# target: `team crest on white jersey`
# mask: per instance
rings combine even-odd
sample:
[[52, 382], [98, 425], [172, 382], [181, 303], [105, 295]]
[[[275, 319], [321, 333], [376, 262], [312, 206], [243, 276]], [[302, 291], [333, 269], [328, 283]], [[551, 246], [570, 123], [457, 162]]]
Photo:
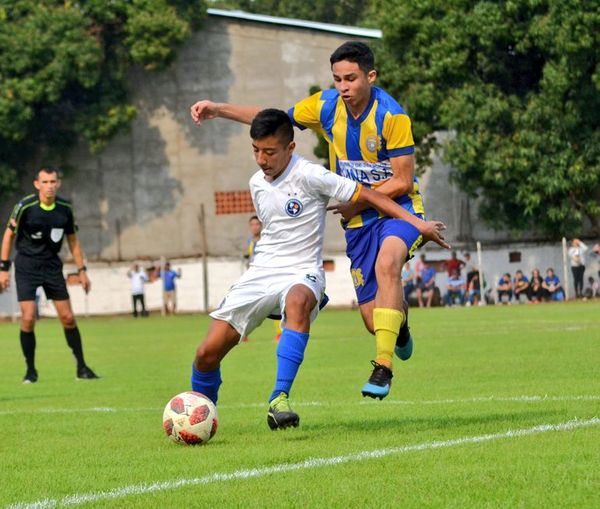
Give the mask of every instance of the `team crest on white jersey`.
[[303, 209], [303, 205], [297, 198], [292, 198], [286, 203], [285, 208], [287, 215], [291, 217], [296, 217], [301, 214]]

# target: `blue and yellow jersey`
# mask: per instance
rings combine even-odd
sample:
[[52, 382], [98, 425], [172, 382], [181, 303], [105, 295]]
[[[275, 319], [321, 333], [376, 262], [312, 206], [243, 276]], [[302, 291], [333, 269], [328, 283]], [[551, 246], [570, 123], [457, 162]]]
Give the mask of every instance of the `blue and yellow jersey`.
[[[356, 181], [371, 188], [376, 188], [392, 176], [392, 172], [390, 158], [405, 155], [413, 154], [415, 149], [412, 135], [410, 118], [393, 98], [383, 90], [377, 87], [372, 87], [370, 100], [365, 110], [357, 120], [352, 117], [337, 90], [332, 89], [321, 91], [297, 103], [288, 113], [293, 123], [301, 129], [309, 128], [325, 138], [329, 145], [330, 168], [338, 174]], [[419, 183], [415, 176], [413, 192], [407, 195], [399, 196], [393, 200], [413, 214], [424, 214], [423, 200], [419, 190]], [[350, 220], [344, 227], [355, 228], [365, 226], [382, 217], [375, 209], [370, 208]]]

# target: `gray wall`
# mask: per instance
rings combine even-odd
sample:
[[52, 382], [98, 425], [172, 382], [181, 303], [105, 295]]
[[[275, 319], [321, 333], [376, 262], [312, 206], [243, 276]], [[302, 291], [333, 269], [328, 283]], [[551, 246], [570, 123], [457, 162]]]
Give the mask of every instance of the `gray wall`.
[[[190, 105], [202, 98], [238, 103], [288, 108], [296, 101], [306, 96], [311, 85], [330, 86], [329, 54], [348, 37], [324, 32], [208, 17], [203, 30], [193, 36], [170, 69], [158, 74], [132, 72], [131, 83], [138, 114], [129, 133], [118, 135], [99, 156], [91, 156], [83, 146], [73, 154], [71, 162], [79, 171], [64, 184], [65, 195], [73, 198], [81, 228], [80, 234], [89, 259], [116, 260], [119, 256], [124, 259], [165, 256], [170, 257], [194, 256], [201, 252], [198, 216], [201, 202], [205, 204], [209, 250], [211, 255], [238, 256], [245, 242], [249, 214], [215, 215], [214, 192], [247, 190], [248, 179], [256, 169], [251, 149], [247, 126], [219, 119], [207, 123], [200, 128], [192, 124], [189, 114]], [[344, 242], [336, 219], [329, 222], [327, 233], [327, 250], [343, 251]], [[297, 133], [298, 152], [311, 158], [315, 137], [310, 132]], [[121, 228], [120, 242], [116, 233], [117, 220]]]

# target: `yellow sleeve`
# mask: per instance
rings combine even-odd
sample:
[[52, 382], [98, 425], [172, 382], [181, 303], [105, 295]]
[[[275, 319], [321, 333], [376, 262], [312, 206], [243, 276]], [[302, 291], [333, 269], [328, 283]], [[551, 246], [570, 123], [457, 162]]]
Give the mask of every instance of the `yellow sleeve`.
[[358, 183], [357, 183], [355, 191], [350, 200], [351, 203], [356, 203], [358, 199], [363, 187], [362, 184]]
[[317, 132], [320, 134], [322, 132], [322, 128], [320, 120], [320, 114], [323, 102], [321, 98], [322, 91], [320, 91], [304, 99], [295, 104], [295, 106], [289, 110], [289, 116], [296, 125], [301, 128], [308, 128]]
[[[388, 112], [384, 119], [382, 134], [386, 142], [387, 150], [392, 152], [393, 157], [393, 150], [402, 149], [415, 146], [412, 134], [410, 118], [404, 114], [399, 114], [393, 115]], [[395, 154], [399, 156], [403, 154]]]

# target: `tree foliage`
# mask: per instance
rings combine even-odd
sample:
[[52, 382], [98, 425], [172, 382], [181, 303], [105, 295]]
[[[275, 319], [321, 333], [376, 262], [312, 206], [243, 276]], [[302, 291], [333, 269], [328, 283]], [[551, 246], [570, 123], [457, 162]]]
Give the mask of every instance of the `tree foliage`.
[[360, 20], [369, 2], [354, 0], [341, 0], [334, 2], [327, 0], [315, 0], [311, 1], [301, 0], [221, 0], [212, 3], [211, 6], [228, 9], [237, 9], [253, 13], [330, 23], [346, 25], [356, 25]]
[[205, 14], [204, 0], [80, 0], [0, 0], [0, 196], [15, 189], [19, 174], [33, 164], [60, 163], [77, 140], [83, 138], [94, 152], [100, 150], [115, 133], [126, 127], [135, 115], [135, 108], [129, 103], [126, 76], [131, 66], [140, 66], [149, 71], [165, 68], [174, 58], [177, 47], [181, 45]]
[[481, 215], [493, 225], [520, 230], [531, 228], [555, 236], [579, 234], [586, 217], [600, 236], [600, 72], [598, 65], [600, 30], [600, 3], [580, 0], [509, 0], [505, 1], [441, 0], [377, 0], [371, 4], [369, 19], [385, 33], [377, 59], [383, 85], [402, 102], [411, 115], [422, 164], [436, 143], [431, 133], [447, 129], [452, 135], [444, 145], [444, 156], [454, 169], [454, 178], [469, 195], [481, 197]]

